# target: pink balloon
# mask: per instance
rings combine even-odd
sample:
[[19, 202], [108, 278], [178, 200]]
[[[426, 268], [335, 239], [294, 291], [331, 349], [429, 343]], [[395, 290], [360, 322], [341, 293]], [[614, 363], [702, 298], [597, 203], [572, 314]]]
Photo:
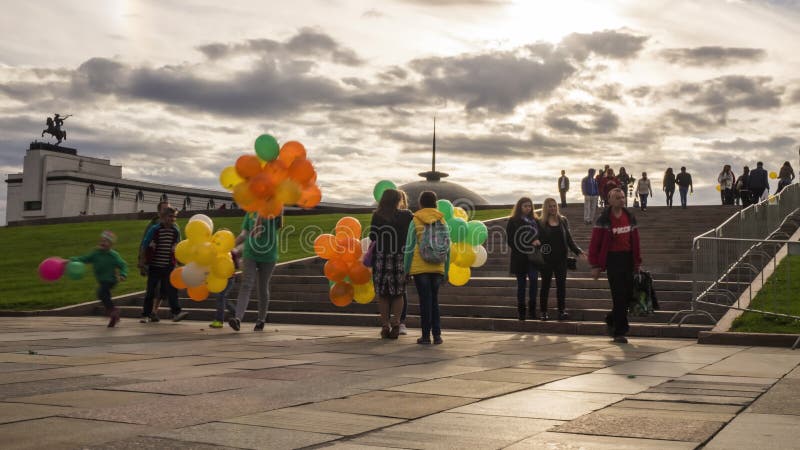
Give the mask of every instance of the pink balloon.
[[39, 276], [45, 281], [56, 281], [63, 275], [68, 261], [59, 257], [49, 257], [40, 263], [38, 270]]

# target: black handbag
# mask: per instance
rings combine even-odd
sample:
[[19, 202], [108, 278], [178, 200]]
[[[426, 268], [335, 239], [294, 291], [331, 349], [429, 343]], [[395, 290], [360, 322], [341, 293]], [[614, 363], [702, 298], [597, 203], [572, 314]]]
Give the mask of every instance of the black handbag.
[[567, 268], [570, 270], [577, 270], [577, 258], [573, 257], [567, 257]]
[[545, 266], [544, 256], [542, 252], [540, 247], [534, 247], [532, 252], [527, 254], [528, 260], [531, 264], [537, 268], [541, 268]]

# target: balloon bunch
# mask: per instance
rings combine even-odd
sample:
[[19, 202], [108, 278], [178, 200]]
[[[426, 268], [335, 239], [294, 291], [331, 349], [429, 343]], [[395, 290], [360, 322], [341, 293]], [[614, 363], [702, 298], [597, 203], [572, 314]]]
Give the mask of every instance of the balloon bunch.
[[175, 268], [170, 275], [170, 281], [173, 286], [179, 289], [186, 289], [189, 296], [193, 301], [204, 301], [210, 293], [217, 293], [224, 290], [230, 278], [235, 273], [235, 266], [230, 252], [234, 248], [235, 240], [233, 233], [227, 230], [220, 230], [212, 234], [213, 230], [213, 221], [207, 215], [197, 214], [191, 217], [185, 228], [185, 234], [187, 238], [178, 243], [175, 249], [175, 258], [185, 266]]
[[220, 183], [226, 189], [232, 192], [235, 201], [244, 211], [257, 212], [264, 218], [272, 218], [280, 215], [284, 205], [296, 205], [308, 210], [319, 204], [322, 195], [320, 188], [316, 185], [317, 175], [313, 165], [306, 157], [306, 150], [302, 144], [296, 141], [288, 141], [280, 148], [277, 141], [272, 135], [264, 134], [255, 139], [255, 155], [243, 155], [238, 158], [234, 166], [225, 167], [220, 174]]
[[86, 265], [79, 261], [71, 261], [55, 256], [44, 259], [38, 267], [38, 273], [41, 279], [45, 281], [52, 282], [56, 281], [66, 274], [71, 280], [78, 280], [82, 278], [86, 272]]
[[375, 295], [371, 269], [363, 265], [363, 257], [367, 253], [370, 243], [369, 238], [361, 239], [362, 227], [358, 219], [348, 216], [340, 219], [335, 226], [334, 234], [321, 234], [314, 240], [314, 251], [321, 258], [327, 260], [324, 266], [324, 274], [331, 284], [329, 291], [329, 298], [334, 305], [341, 307], [348, 306], [354, 299], [357, 303], [366, 304], [372, 301]]
[[467, 213], [463, 208], [454, 206], [449, 200], [441, 199], [437, 201], [437, 209], [443, 213], [450, 230], [451, 246], [448, 280], [453, 286], [460, 286], [466, 284], [471, 276], [471, 268], [476, 268], [484, 265], [488, 256], [486, 250], [482, 245], [488, 238], [488, 229], [482, 222], [475, 220], [470, 221]]

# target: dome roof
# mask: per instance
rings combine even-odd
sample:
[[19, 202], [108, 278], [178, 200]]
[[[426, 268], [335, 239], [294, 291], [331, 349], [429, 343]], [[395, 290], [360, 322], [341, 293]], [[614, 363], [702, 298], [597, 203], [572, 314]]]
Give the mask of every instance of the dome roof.
[[398, 187], [407, 194], [411, 209], [418, 209], [418, 199], [421, 192], [426, 191], [434, 191], [439, 199], [446, 199], [451, 201], [457, 206], [468, 207], [465, 209], [471, 209], [471, 205], [487, 205], [488, 201], [481, 196], [466, 188], [458, 184], [444, 181], [432, 181], [426, 180], [408, 183]]

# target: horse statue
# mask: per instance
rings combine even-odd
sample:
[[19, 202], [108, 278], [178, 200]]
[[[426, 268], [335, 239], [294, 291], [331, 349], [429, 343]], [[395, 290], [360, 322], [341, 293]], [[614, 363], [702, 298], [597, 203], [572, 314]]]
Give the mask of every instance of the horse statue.
[[54, 118], [47, 117], [46, 122], [47, 128], [43, 130], [41, 136], [43, 137], [45, 133], [49, 134], [57, 139], [56, 145], [58, 145], [63, 141], [61, 140], [66, 140], [67, 135], [65, 130], [61, 130], [61, 126], [64, 120], [70, 116], [68, 115], [64, 117], [59, 117], [59, 114], [55, 114]]

